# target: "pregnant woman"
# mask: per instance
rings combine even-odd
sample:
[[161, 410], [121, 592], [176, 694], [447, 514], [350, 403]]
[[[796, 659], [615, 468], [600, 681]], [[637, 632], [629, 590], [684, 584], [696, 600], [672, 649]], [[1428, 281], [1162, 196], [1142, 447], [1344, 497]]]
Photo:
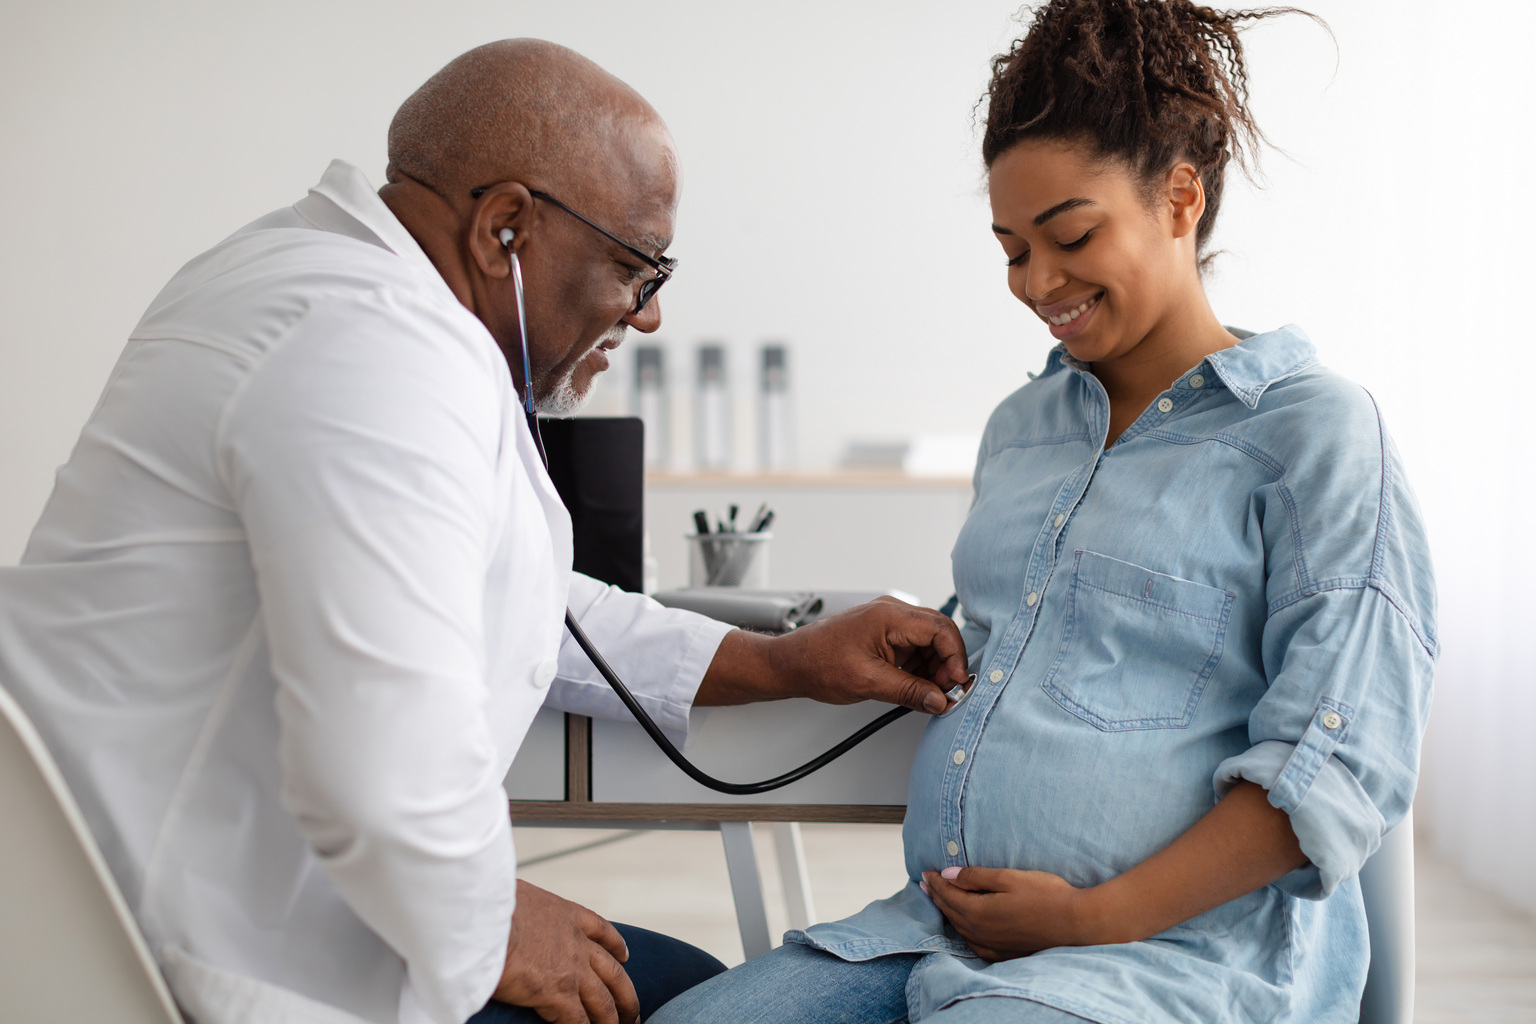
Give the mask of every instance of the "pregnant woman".
[[952, 555], [976, 682], [966, 699], [928, 726], [913, 766], [904, 836], [908, 879], [901, 891], [845, 920], [787, 934], [786, 945], [677, 997], [653, 1022], [1034, 1022], [1355, 1021], [1370, 951], [1357, 872], [1412, 801], [1436, 651], [1433, 578], [1418, 509], [1371, 396], [1322, 366], [1305, 334], [1293, 325], [1253, 336], [1225, 329], [1208, 303], [1199, 271], [1231, 159], [1256, 142], [1237, 23], [1274, 12], [1221, 13], [1180, 0], [1056, 0], [1039, 9], [1026, 35], [994, 63], [983, 146], [995, 234], [1006, 258], [1008, 288], [1057, 340], [1042, 370], [993, 412], [977, 462], [974, 504]]

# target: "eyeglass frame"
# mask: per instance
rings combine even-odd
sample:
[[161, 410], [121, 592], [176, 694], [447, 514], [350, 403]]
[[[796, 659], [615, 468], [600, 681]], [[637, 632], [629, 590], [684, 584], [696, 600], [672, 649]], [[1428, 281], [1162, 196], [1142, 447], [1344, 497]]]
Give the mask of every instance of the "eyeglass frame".
[[[636, 303], [629, 315], [636, 315], [642, 312], [656, 292], [670, 279], [678, 263], [676, 257], [653, 257], [630, 244], [549, 194], [541, 191], [529, 190], [530, 196], [537, 200], [548, 202], [605, 236], [651, 268], [657, 276], [642, 282], [638, 291]], [[471, 190], [470, 196], [477, 200], [493, 186], [481, 186]]]

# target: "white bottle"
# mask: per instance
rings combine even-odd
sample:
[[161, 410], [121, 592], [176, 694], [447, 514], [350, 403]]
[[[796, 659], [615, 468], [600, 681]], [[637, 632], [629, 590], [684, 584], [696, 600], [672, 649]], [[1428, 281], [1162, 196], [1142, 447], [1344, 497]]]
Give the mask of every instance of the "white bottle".
[[670, 466], [670, 410], [666, 385], [664, 351], [659, 345], [643, 345], [636, 348], [633, 402], [633, 413], [641, 419], [644, 426], [644, 465], [647, 470], [664, 470]]
[[718, 343], [708, 343], [700, 346], [698, 352], [698, 374], [695, 407], [695, 446], [696, 466], [700, 471], [726, 472], [731, 468], [732, 452], [732, 408], [725, 363], [725, 349]]
[[761, 353], [761, 372], [759, 392], [758, 453], [759, 468], [766, 472], [788, 472], [794, 467], [794, 441], [791, 397], [787, 366], [787, 348], [782, 342], [764, 344]]

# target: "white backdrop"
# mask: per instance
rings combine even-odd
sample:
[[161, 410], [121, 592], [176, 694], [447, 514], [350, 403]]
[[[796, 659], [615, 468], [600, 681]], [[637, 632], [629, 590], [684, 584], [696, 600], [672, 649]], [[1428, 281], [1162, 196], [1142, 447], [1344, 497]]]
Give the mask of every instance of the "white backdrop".
[[[381, 178], [386, 124], [398, 103], [439, 65], [470, 46], [507, 35], [538, 35], [576, 47], [641, 89], [670, 122], [684, 158], [686, 188], [674, 252], [685, 262], [664, 296], [664, 339], [676, 365], [700, 339], [724, 339], [744, 391], [751, 352], [767, 337], [791, 343], [803, 464], [829, 467], [848, 439], [979, 430], [989, 410], [1041, 361], [1050, 339], [1009, 297], [982, 192], [970, 111], [985, 82], [987, 59], [1012, 36], [1013, 0], [733, 3], [693, 0], [647, 6], [598, 0], [535, 4], [518, 0], [270, 0], [264, 3], [0, 1], [0, 563], [12, 562], [129, 329], [160, 285], [181, 263], [244, 222], [299, 197], [336, 155]], [[1531, 6], [1512, 0], [1479, 4], [1475, 23], [1456, 23], [1443, 2], [1319, 0], [1339, 44], [1298, 18], [1251, 32], [1255, 109], [1284, 155], [1267, 157], [1268, 190], [1232, 187], [1217, 241], [1227, 251], [1210, 286], [1220, 316], [1256, 330], [1295, 320], [1311, 331], [1326, 361], [1368, 386], [1381, 400], [1427, 509], [1440, 570], [1444, 651], [1420, 809], [1438, 844], [1483, 882], [1536, 910], [1536, 655], [1531, 646], [1535, 552], [1527, 521], [1531, 428], [1523, 398], [1535, 361], [1522, 309], [1532, 271], [1531, 155]]]

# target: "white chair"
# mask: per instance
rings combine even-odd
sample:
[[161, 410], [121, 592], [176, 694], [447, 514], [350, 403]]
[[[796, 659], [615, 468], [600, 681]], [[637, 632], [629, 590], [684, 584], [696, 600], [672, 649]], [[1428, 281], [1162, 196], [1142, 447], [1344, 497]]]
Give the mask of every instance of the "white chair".
[[22, 1024], [60, 1024], [107, 1019], [117, 1024], [182, 1024], [182, 1020], [155, 963], [61, 775], [35, 729], [9, 694], [0, 688], [0, 1021]]
[[1383, 838], [1382, 845], [1361, 870], [1360, 881], [1368, 923], [1371, 959], [1360, 1011], [1359, 1024], [1411, 1024], [1413, 1019], [1415, 972], [1415, 915], [1413, 824], [1411, 809], [1401, 823]]

